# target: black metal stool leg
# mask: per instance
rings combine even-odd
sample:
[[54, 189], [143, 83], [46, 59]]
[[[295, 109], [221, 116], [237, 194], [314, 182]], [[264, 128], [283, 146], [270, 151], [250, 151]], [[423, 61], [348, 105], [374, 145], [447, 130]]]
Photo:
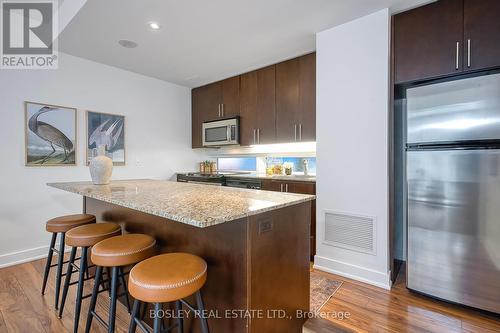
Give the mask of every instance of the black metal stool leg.
[[69, 260], [68, 262], [65, 280], [64, 284], [63, 289], [60, 306], [59, 311], [59, 315], [58, 313], [59, 318], [62, 318], [62, 314], [64, 309], [65, 304], [72, 274], [73, 270], [72, 264], [74, 261], [76, 254], [77, 249], [76, 247], [72, 247]]
[[160, 333], [161, 331], [161, 321], [160, 311], [162, 308], [162, 304], [160, 303], [155, 303], [154, 306], [155, 310], [153, 326], [153, 333]]
[[65, 241], [65, 234], [63, 231], [61, 234], [60, 240], [60, 244], [58, 256], [58, 261], [56, 278], [55, 295], [55, 308], [57, 311], [59, 303], [59, 298], [61, 282], [62, 273], [64, 257]]
[[93, 288], [92, 295], [89, 307], [86, 324], [85, 333], [89, 333], [90, 331], [91, 326], [93, 317], [93, 313], [95, 310], [99, 287], [101, 281], [103, 268], [102, 266], [97, 266], [95, 274], [94, 284]]
[[113, 333], [115, 328], [116, 313], [117, 297], [118, 275], [118, 267], [112, 267], [111, 280], [111, 295], [109, 313], [109, 320], [108, 333]]
[[81, 253], [79, 272], [79, 277], [77, 290], [75, 310], [74, 327], [74, 333], [78, 333], [79, 320], [80, 316], [81, 306], [82, 300], [83, 288], [85, 277], [85, 273], [87, 270], [87, 247], [83, 247]]
[[182, 302], [179, 300], [175, 302], [176, 314], [176, 320], [178, 327], [178, 331], [181, 333], [183, 333], [183, 326], [182, 309]]
[[131, 321], [129, 327], [128, 333], [135, 333], [137, 325], [136, 322], [136, 318], [139, 319], [140, 303], [140, 301], [136, 299], [134, 302], [131, 314]]
[[201, 328], [203, 333], [209, 333], [208, 325], [207, 320], [204, 314], [204, 306], [200, 290], [199, 289], [196, 293], [196, 301], [198, 309], [200, 312], [200, 316]]
[[53, 255], [53, 249], [55, 245], [57, 234], [58, 233], [52, 233], [52, 235], [48, 254], [47, 261], [45, 266], [44, 275], [42, 286], [42, 295], [44, 295], [51, 264]]
[[129, 298], [128, 289], [123, 273], [124, 273], [122, 267], [119, 268], [119, 273], [122, 287], [125, 294], [127, 308], [129, 315], [131, 312], [131, 308]]

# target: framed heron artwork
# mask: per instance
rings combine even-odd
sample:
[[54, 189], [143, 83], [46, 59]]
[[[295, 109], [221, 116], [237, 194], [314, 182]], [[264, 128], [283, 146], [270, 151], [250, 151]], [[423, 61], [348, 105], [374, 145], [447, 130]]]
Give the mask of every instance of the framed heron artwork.
[[25, 160], [26, 166], [72, 166], [76, 165], [77, 116], [77, 110], [73, 108], [25, 101]]
[[97, 148], [100, 146], [105, 146], [106, 155], [112, 159], [114, 165], [125, 165], [125, 117], [121, 115], [117, 115], [104, 113], [100, 113], [91, 111], [87, 111], [86, 114], [87, 138], [86, 163], [89, 164], [91, 159], [97, 154]]

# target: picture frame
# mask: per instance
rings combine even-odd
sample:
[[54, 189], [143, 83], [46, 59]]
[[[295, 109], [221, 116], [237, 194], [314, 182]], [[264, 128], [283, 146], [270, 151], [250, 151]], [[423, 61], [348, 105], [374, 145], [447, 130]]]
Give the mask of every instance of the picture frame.
[[78, 144], [77, 139], [78, 135], [77, 130], [77, 109], [75, 108], [52, 104], [28, 101], [24, 101], [24, 108], [25, 150], [25, 166], [29, 167], [60, 166], [77, 166], [77, 150]]
[[[114, 166], [124, 166], [126, 162], [125, 129], [125, 116], [116, 114], [99, 112], [87, 110], [85, 114], [86, 140], [86, 165], [89, 165], [90, 161], [93, 156], [92, 153], [93, 149], [97, 149], [100, 144], [106, 145], [106, 155], [112, 159]], [[108, 149], [110, 145], [112, 149]]]

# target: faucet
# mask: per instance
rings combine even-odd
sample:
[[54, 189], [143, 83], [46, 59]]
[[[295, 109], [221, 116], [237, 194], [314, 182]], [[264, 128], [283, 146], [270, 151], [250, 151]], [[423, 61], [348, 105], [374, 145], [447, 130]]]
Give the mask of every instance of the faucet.
[[308, 161], [307, 159], [303, 159], [303, 166], [304, 176], [307, 176], [308, 174]]

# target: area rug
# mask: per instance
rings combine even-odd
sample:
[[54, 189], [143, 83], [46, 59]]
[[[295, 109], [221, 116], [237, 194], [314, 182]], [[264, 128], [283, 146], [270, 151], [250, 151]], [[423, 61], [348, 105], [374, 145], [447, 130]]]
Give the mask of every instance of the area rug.
[[335, 293], [339, 289], [343, 282], [328, 278], [323, 275], [313, 271], [310, 271], [310, 311], [316, 313], [320, 311], [323, 306]]

